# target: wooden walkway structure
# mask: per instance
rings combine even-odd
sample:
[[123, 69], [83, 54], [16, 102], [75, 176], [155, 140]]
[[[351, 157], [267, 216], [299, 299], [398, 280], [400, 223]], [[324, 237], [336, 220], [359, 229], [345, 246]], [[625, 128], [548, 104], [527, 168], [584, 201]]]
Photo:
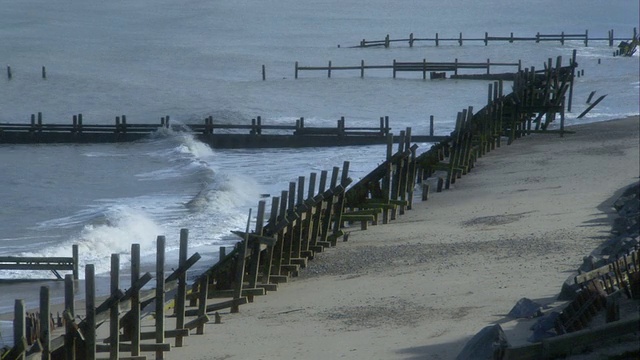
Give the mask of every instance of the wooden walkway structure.
[[[351, 127], [347, 126], [344, 116], [337, 120], [335, 127], [316, 127], [306, 125], [303, 117], [296, 120], [295, 124], [287, 125], [274, 125], [264, 124], [260, 116], [251, 120], [251, 124], [222, 124], [214, 122], [213, 116], [207, 117], [201, 124], [170, 124], [170, 116], [162, 117], [159, 124], [129, 124], [125, 115], [117, 116], [114, 124], [105, 124], [93, 125], [84, 123], [82, 114], [74, 115], [72, 124], [44, 124], [42, 113], [32, 114], [30, 123], [0, 123], [0, 144], [20, 144], [79, 143], [112, 143], [137, 141], [164, 129], [192, 132], [198, 140], [206, 143], [213, 148], [248, 148], [323, 147], [365, 145], [385, 144], [391, 132], [388, 116], [380, 117], [379, 126]], [[434, 142], [442, 140], [443, 136], [434, 135], [433, 119], [431, 121], [429, 134], [421, 135], [417, 141]], [[394, 136], [395, 143], [400, 140], [399, 136]]]
[[[140, 246], [134, 243], [131, 248], [131, 281], [126, 291], [121, 290], [119, 253], [111, 256], [111, 291], [107, 299], [97, 305], [95, 295], [95, 267], [90, 264], [85, 266], [85, 314], [75, 311], [74, 282], [70, 274], [65, 277], [65, 310], [56, 322], [50, 309], [48, 287], [42, 286], [38, 326], [27, 326], [35, 316], [25, 314], [24, 300], [15, 300], [14, 346], [2, 354], [2, 359], [96, 359], [99, 353], [109, 353], [109, 359], [162, 359], [174, 347], [182, 347], [190, 335], [204, 334], [207, 322], [220, 322], [220, 310], [229, 309], [232, 314], [257, 297], [266, 295], [299, 274], [317, 254], [348, 239], [350, 225], [357, 224], [364, 230], [369, 226], [388, 223], [412, 208], [415, 184], [423, 184], [422, 200], [428, 200], [430, 179], [437, 179], [437, 191], [441, 191], [473, 169], [475, 162], [484, 154], [530, 133], [565, 134], [565, 130], [552, 131], [547, 128], [557, 114], [564, 111], [566, 94], [574, 68], [573, 63], [563, 68], [559, 57], [555, 66], [548, 66], [541, 73], [528, 68], [519, 73], [512, 93], [504, 95], [501, 81], [489, 85], [487, 105], [477, 113], [470, 107], [459, 112], [455, 131], [418, 157], [410, 128], [402, 131], [395, 152], [392, 134], [387, 135], [387, 152], [385, 161], [355, 183], [349, 176], [349, 161], [334, 169], [300, 177], [278, 196], [259, 201], [253, 229], [251, 210], [245, 229], [232, 232], [241, 238], [229, 253], [221, 247], [219, 261], [207, 267], [188, 284], [186, 273], [201, 257], [197, 252], [188, 257], [188, 229], [181, 229], [178, 265], [170, 275], [165, 274], [165, 236], [157, 236], [156, 274], [140, 274]], [[538, 359], [543, 354], [562, 354], [568, 342], [594, 338], [592, 332], [586, 335], [580, 330], [552, 338], [528, 347], [500, 349], [499, 359]], [[616, 280], [606, 280], [615, 287], [629, 282], [629, 289], [637, 289], [638, 260], [637, 251], [607, 267], [607, 274], [614, 270]], [[637, 330], [638, 319], [612, 321], [606, 328], [597, 329], [597, 336]], [[98, 340], [96, 328], [108, 323], [109, 337]], [[590, 281], [606, 270], [596, 269], [576, 281]], [[142, 331], [141, 318], [153, 327], [152, 331]], [[155, 289], [142, 290], [155, 277]], [[591, 301], [591, 296], [583, 296], [579, 307]], [[171, 315], [167, 309], [169, 303], [174, 309]]]
[[[428, 62], [424, 59], [418, 62], [399, 62], [394, 60], [392, 65], [366, 65], [363, 59], [359, 66], [334, 66], [330, 60], [327, 66], [299, 66], [298, 62], [295, 63], [294, 76], [297, 80], [299, 76], [299, 72], [304, 71], [327, 71], [327, 78], [331, 78], [332, 71], [355, 70], [359, 70], [361, 79], [364, 78], [365, 69], [391, 69], [394, 79], [398, 72], [417, 72], [422, 73], [422, 78], [426, 80], [429, 73], [431, 79], [438, 78], [444, 78], [443, 73], [449, 72], [453, 72], [452, 77], [459, 78], [466, 78], [458, 71], [467, 69], [478, 70], [483, 70], [481, 79], [498, 80], [512, 80], [515, 73], [521, 70], [522, 65], [520, 60], [518, 63], [508, 63], [492, 62], [488, 58], [486, 62], [459, 62], [457, 58], [452, 62]], [[507, 67], [514, 68], [514, 71], [507, 73], [491, 73], [491, 67]], [[470, 79], [476, 79], [480, 77], [467, 77]]]
[[[460, 47], [465, 42], [482, 42], [486, 46], [491, 42], [507, 42], [511, 43], [524, 41], [537, 43], [544, 42], [559, 42], [562, 46], [568, 41], [578, 41], [584, 43], [584, 46], [588, 46], [590, 41], [607, 41], [610, 47], [614, 46], [614, 41], [621, 41], [628, 40], [628, 38], [615, 37], [613, 28], [608, 33], [606, 37], [590, 37], [588, 29], [583, 33], [574, 33], [546, 34], [536, 33], [535, 36], [515, 36], [512, 31], [509, 36], [489, 36], [488, 32], [484, 32], [484, 37], [464, 37], [461, 31], [458, 37], [442, 37], [436, 32], [434, 37], [416, 37], [411, 32], [407, 38], [391, 39], [388, 33], [383, 40], [370, 40], [362, 39], [358, 45], [351, 47], [358, 47], [362, 48], [371, 47], [382, 47], [389, 48], [392, 43], [407, 43], [411, 48], [417, 42], [428, 42], [432, 43], [436, 46], [440, 46], [441, 43], [457, 43]], [[636, 38], [637, 31], [634, 27], [632, 40]]]

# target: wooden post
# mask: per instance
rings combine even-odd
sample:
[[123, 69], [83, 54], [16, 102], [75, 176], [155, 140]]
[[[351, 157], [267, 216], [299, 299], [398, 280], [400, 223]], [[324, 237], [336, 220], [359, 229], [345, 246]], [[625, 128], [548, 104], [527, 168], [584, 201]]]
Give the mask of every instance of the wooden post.
[[[256, 288], [259, 273], [260, 261], [260, 257], [261, 247], [259, 241], [254, 241], [252, 246], [251, 261], [249, 265], [249, 288]], [[258, 204], [258, 210], [256, 220], [256, 225], [254, 233], [258, 235], [262, 235], [266, 203], [264, 200], [260, 200]], [[250, 294], [249, 298], [250, 302], [254, 299], [252, 297]]]
[[385, 45], [384, 43], [385, 48], [389, 48], [390, 44], [390, 37], [388, 33], [385, 38]]
[[[68, 314], [70, 319], [75, 319], [74, 288], [74, 279], [73, 275], [67, 274], [65, 277], [65, 310]], [[73, 327], [70, 322], [66, 322], [65, 331], [65, 343], [64, 348], [65, 360], [76, 360], [76, 351], [75, 332]]]
[[490, 60], [491, 59], [487, 58], [487, 65], [486, 74], [489, 75], [490, 73]]
[[459, 41], [459, 46], [462, 46], [463, 44], [463, 37], [462, 32], [460, 32]]
[[360, 76], [362, 79], [364, 76], [364, 67], [365, 65], [364, 60], [361, 60]]
[[426, 71], [427, 73], [426, 68], [427, 70], [426, 58], [423, 58], [423, 80], [426, 80]]
[[46, 79], [46, 70], [45, 66], [42, 66], [42, 78], [45, 79]]
[[[119, 330], [120, 326], [119, 315], [119, 302], [114, 302], [110, 309], [110, 318], [109, 322], [110, 330], [110, 360], [115, 360], [119, 359]], [[110, 293], [113, 294], [119, 290], [119, 275], [120, 259], [119, 254], [111, 254], [110, 289]]]
[[[385, 175], [382, 180], [382, 185], [383, 201], [389, 204], [390, 196], [391, 182], [393, 167], [391, 162], [393, 143], [393, 134], [387, 133], [386, 152], [386, 156], [385, 160], [386, 166], [385, 171]], [[386, 207], [383, 210], [383, 224], [387, 224], [390, 219], [390, 209]]]
[[[13, 345], [16, 349], [20, 343], [27, 344], [26, 337], [26, 314], [25, 309], [24, 300], [20, 299], [16, 299], [14, 303], [14, 309], [13, 332]], [[21, 354], [16, 357], [16, 360], [23, 360], [27, 357], [25, 357], [24, 350]]]
[[[140, 354], [140, 338], [141, 326], [140, 321], [141, 313], [140, 306], [139, 291], [134, 291], [131, 297], [131, 319], [132, 319], [130, 331], [131, 345], [131, 353], [132, 357], [139, 356]], [[138, 281], [140, 277], [140, 244], [131, 244], [131, 286], [133, 287]]]
[[73, 280], [78, 280], [79, 276], [78, 266], [79, 260], [79, 249], [77, 244], [73, 244], [72, 247], [73, 268]]
[[[571, 112], [572, 103], [573, 91], [573, 86], [575, 74], [576, 62], [576, 58], [577, 50], [573, 48], [571, 63], [571, 76], [569, 80], [569, 97], [567, 107], [567, 112]], [[564, 112], [564, 108], [563, 106], [563, 110]]]
[[586, 29], [585, 32], [585, 37], [584, 41], [585, 47], [588, 46], [588, 42], [589, 38], [588, 33], [588, 29]]
[[412, 33], [410, 33], [409, 38], [409, 46], [412, 47], [413, 47], [414, 38], [414, 34]]
[[513, 32], [510, 33], [510, 38], [509, 43], [513, 43], [514, 39]]
[[41, 286], [40, 291], [40, 305], [38, 322], [39, 320], [39, 332], [37, 335], [39, 341], [42, 347], [41, 354], [41, 360], [49, 360], [51, 357], [50, 348], [51, 350], [51, 341], [50, 302], [50, 294], [48, 286]]
[[[199, 299], [198, 304], [198, 318], [206, 315], [207, 298], [208, 294], [209, 274], [208, 276], [205, 272], [202, 276], [199, 282], [199, 291], [198, 295]], [[200, 323], [196, 330], [196, 334], [201, 335], [205, 334], [205, 323]]]
[[485, 32], [485, 36], [484, 41], [485, 46], [489, 45], [488, 44], [488, 32]]
[[396, 59], [394, 59], [393, 62], [393, 77], [395, 80], [396, 76]]
[[[155, 303], [155, 331], [156, 335], [155, 339], [157, 344], [164, 343], [164, 322], [165, 288], [164, 274], [165, 258], [165, 245], [166, 241], [165, 236], [159, 235], [161, 236], [157, 236], [156, 259], [156, 280]], [[156, 350], [156, 359], [164, 359], [164, 354], [163, 350]]]
[[564, 39], [565, 41], [564, 36], [564, 31], [562, 31], [561, 34], [561, 38], [560, 42], [561, 40], [561, 45], [564, 45]]
[[[342, 216], [344, 205], [344, 197], [345, 191], [343, 191], [338, 197], [336, 205], [337, 209], [335, 216], [334, 226], [333, 231], [333, 235], [336, 237], [342, 226]], [[340, 183], [345, 189], [348, 184], [349, 161], [344, 161], [342, 170]]]
[[429, 136], [434, 136], [434, 116], [432, 115], [430, 115]]
[[264, 63], [262, 66], [262, 80], [265, 81], [266, 79], [266, 71]]
[[295, 79], [298, 79], [298, 61], [296, 61], [295, 64]]
[[423, 182], [422, 187], [422, 201], [427, 201], [428, 199], [429, 191], [430, 187], [428, 183], [427, 182]]
[[[245, 264], [248, 242], [248, 238], [251, 220], [251, 209], [249, 209], [249, 213], [246, 226], [245, 235], [243, 241], [239, 245], [238, 250], [238, 257], [236, 262], [234, 291], [234, 300], [239, 300], [242, 295], [242, 291], [245, 269]], [[231, 308], [230, 313], [239, 313], [239, 306], [236, 301]]]
[[536, 43], [539, 43], [540, 41], [540, 35], [539, 31], [536, 35]]
[[435, 39], [435, 43], [436, 47], [439, 46], [439, 36], [437, 32], [436, 31]]
[[8, 64], [7, 67], [7, 75], [8, 79], [12, 79], [12, 75], [11, 68]]
[[[176, 295], [174, 312], [176, 316], [176, 330], [184, 329], [185, 317], [186, 295], [186, 281], [187, 275], [185, 271], [178, 276], [178, 287]], [[185, 265], [187, 260], [188, 244], [188, 239], [189, 233], [188, 229], [184, 228], [180, 230], [179, 264], [179, 268]], [[177, 335], [175, 339], [175, 347], [183, 347], [183, 338], [181, 335]]]
[[96, 323], [95, 300], [95, 268], [94, 264], [87, 264], [85, 267], [85, 287], [86, 315], [85, 319], [87, 326], [86, 325], [85, 342], [85, 353], [83, 358], [89, 360], [96, 360]]
[[612, 29], [608, 32], [609, 38], [609, 46], [612, 47], [613, 45], [614, 39], [613, 41], [614, 35], [614, 30]]
[[328, 65], [328, 78], [331, 78], [331, 72], [332, 68], [331, 64], [332, 64], [331, 60], [329, 60]]
[[454, 75], [458, 75], [458, 58], [455, 58], [454, 69]]

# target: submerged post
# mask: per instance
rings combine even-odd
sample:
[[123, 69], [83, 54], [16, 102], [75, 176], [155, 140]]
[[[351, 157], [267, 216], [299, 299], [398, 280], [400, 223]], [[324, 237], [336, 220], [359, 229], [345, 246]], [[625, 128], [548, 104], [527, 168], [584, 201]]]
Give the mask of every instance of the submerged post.
[[430, 115], [430, 123], [429, 134], [430, 136], [434, 136], [434, 115]]

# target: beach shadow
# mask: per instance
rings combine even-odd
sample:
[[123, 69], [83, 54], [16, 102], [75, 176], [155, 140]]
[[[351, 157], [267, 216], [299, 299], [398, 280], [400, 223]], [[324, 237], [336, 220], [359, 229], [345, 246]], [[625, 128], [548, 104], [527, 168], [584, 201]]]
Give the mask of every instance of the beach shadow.
[[451, 359], [456, 357], [471, 337], [448, 342], [430, 345], [411, 347], [397, 350], [396, 353], [403, 356], [403, 359], [410, 360], [432, 360], [430, 359], [438, 360]]

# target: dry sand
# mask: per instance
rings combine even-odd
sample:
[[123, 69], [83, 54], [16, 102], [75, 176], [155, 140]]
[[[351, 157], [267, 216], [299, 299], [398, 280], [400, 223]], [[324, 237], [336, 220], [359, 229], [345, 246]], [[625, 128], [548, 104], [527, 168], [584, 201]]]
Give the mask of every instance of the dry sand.
[[239, 314], [221, 313], [223, 324], [207, 326], [207, 335], [187, 337], [183, 348], [174, 348], [167, 356], [177, 359], [453, 359], [470, 338], [486, 325], [501, 323], [513, 345], [525, 343], [530, 322], [512, 320], [505, 316], [522, 296], [554, 307], [562, 284], [592, 251], [608, 237], [614, 212], [611, 206], [615, 193], [639, 179], [639, 117], [625, 119], [571, 127], [576, 133], [561, 138], [555, 135], [536, 135], [520, 139], [509, 146], [504, 145], [480, 159], [473, 171], [459, 180], [450, 190], [430, 194], [429, 201], [419, 203], [390, 224], [374, 226], [363, 232], [354, 226], [347, 241], [317, 256], [298, 278], [250, 304], [243, 306]]

